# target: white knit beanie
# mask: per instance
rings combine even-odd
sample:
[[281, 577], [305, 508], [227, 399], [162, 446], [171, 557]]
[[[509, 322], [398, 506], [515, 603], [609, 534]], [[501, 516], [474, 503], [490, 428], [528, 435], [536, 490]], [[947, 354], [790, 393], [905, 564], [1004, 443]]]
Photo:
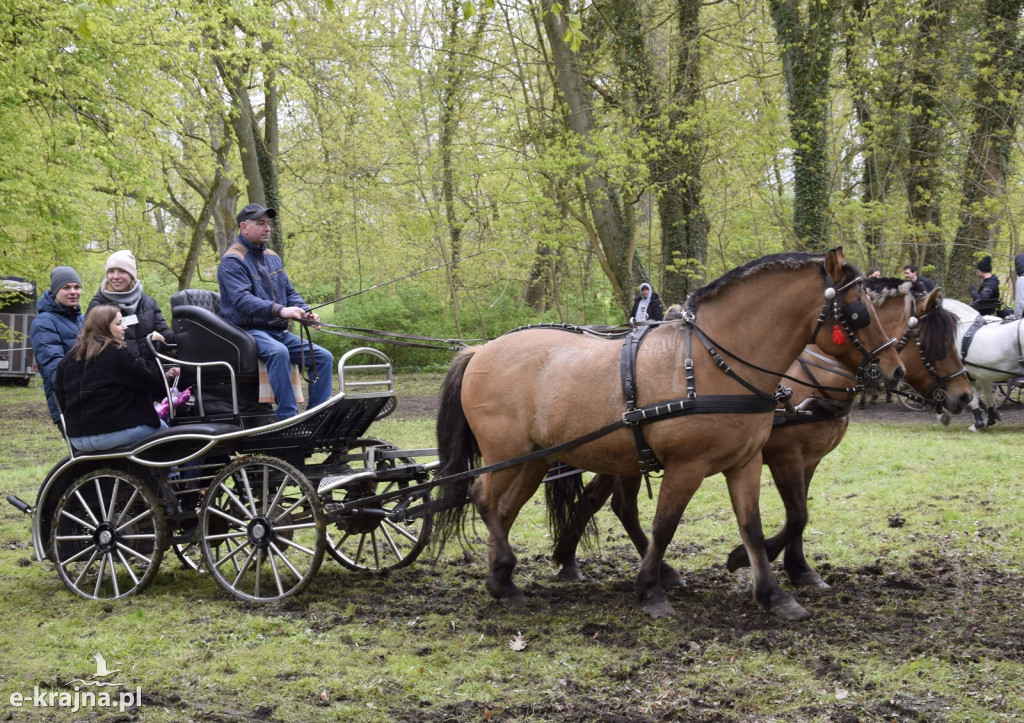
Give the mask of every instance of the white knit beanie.
[[121, 250], [111, 254], [106, 261], [105, 272], [113, 268], [120, 269], [130, 274], [134, 280], [138, 278], [136, 261], [134, 256], [130, 250]]

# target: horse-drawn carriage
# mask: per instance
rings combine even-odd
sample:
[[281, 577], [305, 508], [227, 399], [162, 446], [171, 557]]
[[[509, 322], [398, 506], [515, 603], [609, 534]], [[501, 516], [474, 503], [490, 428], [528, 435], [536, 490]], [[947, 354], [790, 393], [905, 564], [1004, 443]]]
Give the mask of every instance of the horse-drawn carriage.
[[51, 559], [66, 587], [87, 598], [117, 599], [143, 590], [154, 577], [166, 550], [173, 550], [186, 565], [207, 570], [226, 591], [243, 600], [267, 603], [299, 593], [317, 572], [325, 553], [351, 569], [379, 569], [406, 565], [417, 557], [430, 535], [430, 521], [424, 512], [433, 461], [434, 449], [400, 450], [385, 441], [365, 436], [371, 424], [395, 408], [394, 380], [387, 356], [366, 346], [349, 351], [338, 360], [339, 393], [324, 403], [287, 420], [277, 421], [270, 406], [259, 402], [258, 358], [253, 337], [217, 316], [217, 294], [189, 289], [172, 296], [172, 314], [178, 349], [177, 359], [158, 355], [162, 363], [181, 367], [181, 379], [194, 390], [193, 404], [179, 410], [170, 407], [170, 426], [132, 446], [87, 455], [71, 447], [44, 479], [33, 506], [10, 496], [9, 502], [32, 515], [32, 537], [37, 559]]
[[[673, 612], [662, 588], [663, 555], [689, 499], [705, 477], [723, 471], [753, 576], [754, 596], [768, 611], [798, 621], [810, 615], [776, 582], [758, 512], [762, 448], [768, 440], [784, 374], [810, 342], [860, 379], [875, 364], [892, 383], [905, 374], [895, 339], [886, 333], [857, 273], [836, 249], [825, 255], [781, 254], [747, 263], [693, 293], [679, 320], [653, 323], [616, 339], [598, 338], [582, 329], [532, 328], [463, 352], [454, 361], [445, 382], [437, 425], [438, 449], [403, 450], [363, 435], [394, 402], [394, 383], [387, 357], [368, 347], [349, 352], [338, 362], [341, 391], [328, 401], [290, 420], [278, 421], [258, 401], [258, 372], [251, 337], [217, 317], [215, 295], [171, 299], [176, 339], [183, 377], [196, 388], [195, 408], [132, 449], [113, 450], [100, 456], [71, 453], [52, 469], [32, 507], [16, 499], [14, 504], [33, 514], [33, 537], [37, 558], [51, 557], [67, 587], [88, 598], [119, 598], [141, 589], [151, 580], [166, 548], [210, 572], [221, 586], [243, 601], [272, 602], [300, 592], [316, 572], [326, 551], [347, 567], [378, 569], [406, 565], [417, 557], [434, 527], [442, 542], [460, 523], [472, 479], [479, 478], [472, 499], [489, 533], [488, 591], [508, 605], [524, 599], [511, 577], [516, 563], [507, 535], [520, 509], [558, 463], [607, 475], [634, 475], [659, 467], [664, 470], [651, 542], [640, 569], [636, 589], [644, 610], [655, 617]], [[940, 374], [923, 358], [921, 388], [937, 394], [961, 374]], [[360, 355], [369, 355], [371, 364], [355, 364]]]

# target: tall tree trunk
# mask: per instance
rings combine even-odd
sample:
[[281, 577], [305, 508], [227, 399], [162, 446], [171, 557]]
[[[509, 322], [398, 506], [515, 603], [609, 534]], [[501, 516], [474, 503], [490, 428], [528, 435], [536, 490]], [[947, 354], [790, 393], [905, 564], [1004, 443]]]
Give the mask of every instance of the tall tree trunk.
[[829, 227], [828, 222], [830, 189], [827, 125], [830, 94], [829, 84], [831, 60], [834, 46], [833, 29], [838, 3], [827, 0], [807, 0], [806, 19], [802, 18], [798, 0], [768, 0], [777, 35], [789, 104], [790, 132], [794, 147], [794, 201], [793, 232], [798, 248], [805, 250], [823, 250], [829, 245]]
[[967, 297], [967, 287], [974, 281], [973, 269], [979, 255], [995, 250], [1001, 213], [994, 202], [1005, 193], [1009, 158], [1019, 117], [1019, 108], [1013, 101], [1024, 89], [1022, 78], [1024, 66], [1020, 16], [1024, 0], [986, 0], [985, 15], [988, 24], [984, 30], [985, 51], [983, 65], [976, 71], [974, 124], [965, 167], [958, 228], [949, 263], [945, 287], [951, 296]]
[[633, 251], [631, 244], [631, 234], [620, 194], [601, 173], [598, 167], [599, 159], [588, 141], [593, 125], [588, 91], [582, 77], [576, 55], [570, 49], [565, 39], [567, 27], [560, 12], [555, 13], [553, 0], [541, 0], [543, 23], [556, 71], [555, 80], [556, 86], [568, 110], [567, 117], [568, 127], [579, 140], [579, 151], [583, 160], [582, 171], [585, 194], [600, 248], [596, 249], [620, 306], [628, 310], [635, 280], [647, 277], [647, 272]]
[[[696, 115], [697, 105], [701, 99], [698, 41], [700, 37], [700, 0], [678, 0], [678, 31], [675, 76], [668, 94], [663, 98], [648, 43], [643, 14], [636, 0], [611, 0], [615, 36], [621, 49], [616, 55], [623, 84], [632, 101], [627, 107], [643, 133], [652, 139], [648, 164], [656, 195], [661, 232], [661, 263], [663, 270], [660, 294], [667, 302], [681, 302], [702, 281], [707, 248], [707, 222], [701, 201], [702, 193], [701, 167], [705, 146]], [[668, 123], [659, 122], [667, 115]]]
[[908, 165], [907, 192], [909, 212], [914, 230], [909, 261], [921, 267], [930, 266], [935, 267], [934, 278], [941, 284], [945, 278], [946, 266], [944, 246], [940, 232], [940, 195], [941, 169], [935, 161], [940, 155], [942, 140], [942, 120], [940, 116], [940, 103], [935, 94], [941, 86], [941, 55], [949, 51], [944, 48], [949, 19], [949, 0], [927, 0], [920, 19], [912, 66], [908, 139]]

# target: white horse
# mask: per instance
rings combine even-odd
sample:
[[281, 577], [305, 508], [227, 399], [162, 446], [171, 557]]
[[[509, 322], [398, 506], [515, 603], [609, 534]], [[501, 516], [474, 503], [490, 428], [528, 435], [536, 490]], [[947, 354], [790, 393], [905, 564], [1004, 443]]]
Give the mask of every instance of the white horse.
[[[985, 324], [978, 328], [973, 328], [979, 313], [967, 304], [953, 299], [945, 298], [942, 306], [957, 317], [957, 347], [962, 353], [964, 336], [971, 331], [972, 338], [966, 354], [962, 354], [964, 364], [974, 382], [975, 394], [970, 404], [974, 417], [974, 423], [969, 429], [975, 431], [994, 425], [999, 417], [993, 401], [992, 383], [1014, 378], [1024, 374], [1024, 344], [1022, 319], [1003, 320], [997, 317], [984, 316]], [[987, 422], [983, 417], [980, 399], [983, 395], [988, 412]]]

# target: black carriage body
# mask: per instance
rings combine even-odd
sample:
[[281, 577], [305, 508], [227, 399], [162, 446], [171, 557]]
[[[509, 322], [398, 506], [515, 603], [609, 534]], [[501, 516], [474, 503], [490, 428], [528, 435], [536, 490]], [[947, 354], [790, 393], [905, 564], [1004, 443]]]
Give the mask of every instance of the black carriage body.
[[86, 455], [73, 450], [52, 468], [40, 488], [34, 508], [12, 499], [13, 504], [33, 515], [32, 536], [37, 559], [52, 559], [67, 588], [84, 597], [114, 599], [141, 591], [153, 577], [167, 547], [191, 567], [211, 571], [218, 583], [234, 596], [250, 602], [270, 602], [295, 594], [307, 585], [326, 551], [347, 568], [378, 569], [404, 566], [414, 560], [429, 539], [430, 520], [424, 511], [436, 462], [418, 463], [417, 457], [436, 456], [436, 449], [404, 451], [366, 434], [373, 422], [395, 408], [391, 364], [385, 355], [371, 348], [352, 349], [337, 362], [341, 391], [322, 405], [286, 420], [277, 421], [270, 406], [259, 403], [256, 348], [251, 336], [217, 316], [218, 295], [194, 290], [177, 294], [171, 301], [178, 356], [157, 355], [165, 366], [177, 365], [194, 394], [195, 405], [171, 413], [170, 426], [133, 446]]

